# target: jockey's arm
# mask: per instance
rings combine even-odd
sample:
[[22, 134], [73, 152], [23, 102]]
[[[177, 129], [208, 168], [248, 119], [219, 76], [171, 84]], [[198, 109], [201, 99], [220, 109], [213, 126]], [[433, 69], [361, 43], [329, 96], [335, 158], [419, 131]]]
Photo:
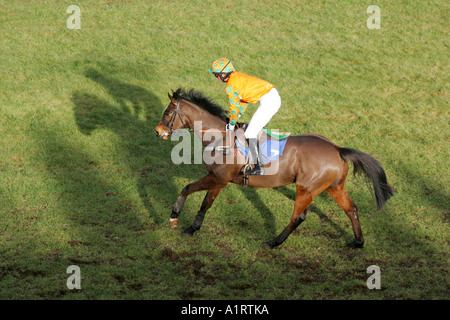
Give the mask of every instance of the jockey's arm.
[[229, 100], [230, 107], [229, 111], [230, 125], [234, 126], [241, 115], [246, 111], [247, 107], [247, 103], [240, 101], [239, 94], [239, 90], [235, 91], [232, 87], [227, 87], [227, 93]]

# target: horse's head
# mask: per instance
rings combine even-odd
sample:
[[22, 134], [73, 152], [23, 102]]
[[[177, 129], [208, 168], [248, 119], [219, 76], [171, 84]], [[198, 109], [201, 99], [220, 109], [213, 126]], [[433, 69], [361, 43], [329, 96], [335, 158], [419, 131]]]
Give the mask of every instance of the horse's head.
[[162, 117], [160, 121], [154, 130], [156, 136], [164, 140], [168, 140], [170, 135], [176, 130], [182, 129], [187, 127], [186, 122], [183, 117], [180, 113], [180, 106], [183, 102], [180, 96], [177, 98], [168, 94], [170, 101], [169, 105], [166, 108]]

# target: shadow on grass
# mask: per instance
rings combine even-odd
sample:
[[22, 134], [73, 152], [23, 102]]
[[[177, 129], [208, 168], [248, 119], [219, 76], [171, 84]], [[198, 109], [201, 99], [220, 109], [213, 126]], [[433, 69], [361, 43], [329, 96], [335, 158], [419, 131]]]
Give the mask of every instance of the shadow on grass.
[[406, 165], [401, 168], [400, 172], [402, 172], [405, 180], [405, 185], [407, 185], [410, 193], [415, 197], [420, 198], [420, 202], [424, 205], [433, 207], [441, 212], [441, 218], [443, 222], [448, 223], [450, 222], [450, 195], [446, 193], [444, 189], [430, 178], [421, 175], [416, 171], [412, 169], [414, 165], [406, 166]]

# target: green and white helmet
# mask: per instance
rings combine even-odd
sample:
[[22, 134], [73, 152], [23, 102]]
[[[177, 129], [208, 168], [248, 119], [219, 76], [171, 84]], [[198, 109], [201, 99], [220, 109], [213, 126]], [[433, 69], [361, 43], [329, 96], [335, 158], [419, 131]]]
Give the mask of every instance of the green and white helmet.
[[226, 58], [221, 58], [216, 60], [212, 63], [212, 67], [207, 71], [214, 73], [229, 73], [235, 71], [236, 71], [232, 64], [230, 60]]

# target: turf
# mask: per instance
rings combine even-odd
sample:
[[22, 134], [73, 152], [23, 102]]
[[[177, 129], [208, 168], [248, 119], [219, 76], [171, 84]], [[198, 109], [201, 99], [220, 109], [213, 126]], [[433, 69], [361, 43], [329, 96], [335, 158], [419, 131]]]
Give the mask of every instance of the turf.
[[[420, 299], [448, 299], [449, 223], [449, 78], [448, 3], [444, 1], [376, 1], [381, 10], [381, 30], [371, 30], [366, 27], [368, 1], [159, 1], [80, 1], [81, 29], [71, 30], [66, 27], [68, 1], [0, 1], [0, 110], [0, 299]], [[346, 190], [358, 206], [366, 247], [358, 251], [345, 247], [353, 238], [350, 221], [333, 200], [324, 194], [316, 198], [304, 224], [281, 246], [271, 251], [261, 249], [261, 244], [278, 234], [289, 222], [295, 194], [293, 186], [270, 189], [246, 189], [231, 184], [221, 192], [208, 213], [201, 231], [191, 238], [181, 237], [181, 231], [167, 228], [172, 206], [182, 188], [206, 174], [202, 165], [173, 165], [169, 155], [175, 143], [158, 140], [152, 132], [169, 101], [166, 93], [181, 87], [197, 89], [227, 108], [224, 86], [206, 71], [214, 59], [225, 56], [232, 60], [238, 70], [273, 82], [282, 97], [282, 107], [269, 126], [296, 134], [313, 132], [326, 136], [340, 146], [354, 148], [378, 158], [397, 193], [379, 213], [365, 183], [350, 176]], [[190, 225], [205, 195], [200, 193], [189, 196], [180, 219], [182, 228]], [[366, 269], [373, 264], [381, 268], [381, 290], [368, 290]], [[67, 266], [78, 265], [81, 271], [81, 290], [66, 288]], [[250, 106], [243, 120], [249, 121], [255, 106]]]

